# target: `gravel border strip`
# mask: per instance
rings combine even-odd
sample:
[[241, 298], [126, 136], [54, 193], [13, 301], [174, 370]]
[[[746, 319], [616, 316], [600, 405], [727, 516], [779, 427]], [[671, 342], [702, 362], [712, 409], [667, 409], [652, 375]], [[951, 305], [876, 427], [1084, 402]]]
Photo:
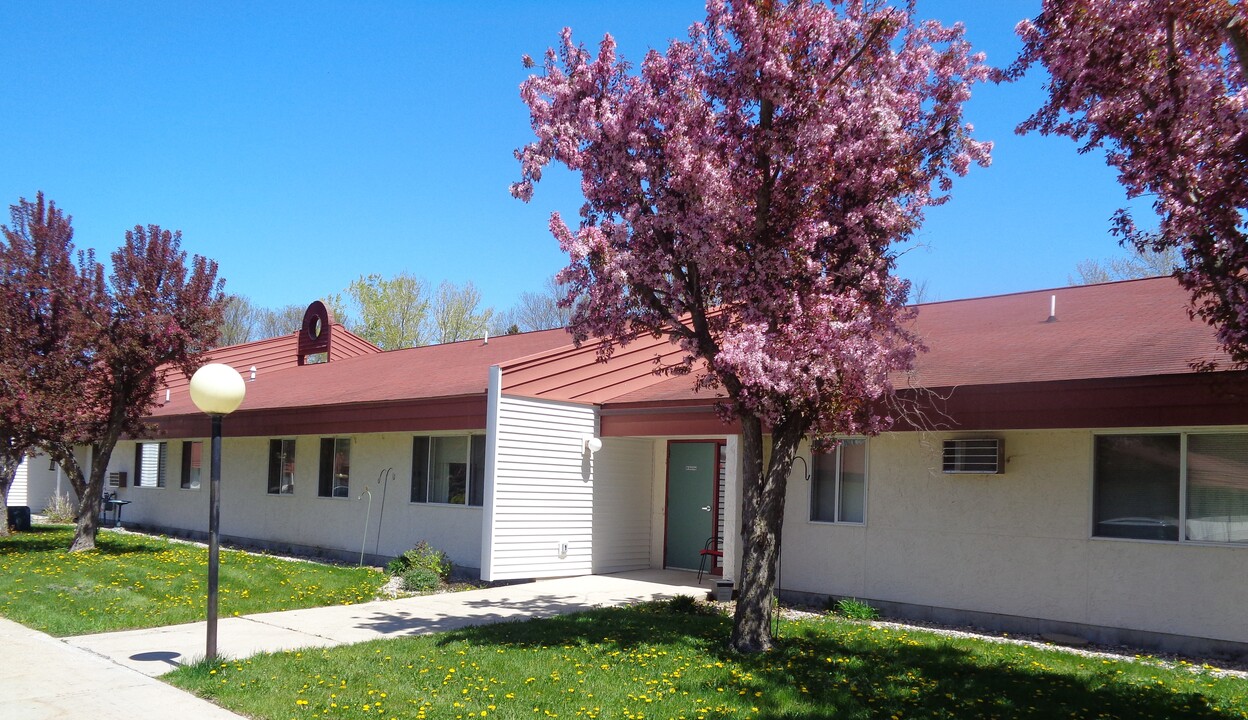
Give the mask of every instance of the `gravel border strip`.
[[[944, 636], [979, 640], [1004, 644], [1014, 644], [1090, 657], [1148, 664], [1178, 670], [1186, 670], [1198, 674], [1204, 673], [1214, 677], [1232, 677], [1248, 679], [1248, 664], [1218, 659], [1200, 658], [1168, 653], [1146, 652], [1126, 646], [1089, 645], [1078, 647], [1059, 644], [1044, 640], [1040, 635], [998, 633], [969, 626], [952, 626], [939, 623], [920, 621], [873, 620], [863, 622], [871, 626], [906, 631], [922, 631]], [[799, 607], [782, 606], [780, 612], [787, 620], [825, 616], [829, 614]], [[726, 608], [732, 608], [730, 603], [717, 603]]]

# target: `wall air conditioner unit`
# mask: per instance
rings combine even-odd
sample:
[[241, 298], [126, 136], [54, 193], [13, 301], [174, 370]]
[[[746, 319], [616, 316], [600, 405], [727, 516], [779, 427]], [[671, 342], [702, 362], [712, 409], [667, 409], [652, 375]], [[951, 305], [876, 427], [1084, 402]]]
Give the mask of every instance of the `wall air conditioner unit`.
[[111, 472], [108, 476], [107, 483], [109, 487], [127, 487], [127, 473], [123, 471], [120, 472]]
[[980, 438], [978, 439], [963, 439], [945, 440], [943, 444], [942, 472], [948, 474], [1000, 474], [1004, 472], [1004, 444], [1002, 439]]

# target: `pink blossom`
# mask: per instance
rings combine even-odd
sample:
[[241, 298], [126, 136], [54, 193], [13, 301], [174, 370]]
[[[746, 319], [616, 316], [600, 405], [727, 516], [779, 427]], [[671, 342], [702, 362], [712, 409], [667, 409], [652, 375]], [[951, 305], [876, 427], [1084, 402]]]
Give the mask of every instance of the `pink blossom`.
[[[675, 375], [700, 370], [695, 387], [724, 389], [722, 416], [740, 421], [744, 438], [743, 525], [751, 528], [743, 556], [741, 613], [758, 611], [766, 601], [770, 575], [755, 562], [777, 531], [789, 464], [801, 438], [880, 432], [892, 423], [890, 373], [909, 368], [919, 347], [908, 329], [907, 284], [891, 276], [896, 248], [918, 228], [928, 207], [945, 201], [952, 177], [989, 162], [990, 144], [974, 140], [961, 112], [972, 85], [990, 74], [981, 55], [972, 54], [960, 27], [916, 22], [907, 11], [861, 0], [767, 2], [709, 0], [706, 21], [690, 28], [688, 41], [672, 41], [665, 53], [649, 52], [636, 73], [617, 55], [608, 35], [593, 56], [564, 30], [558, 51], [549, 51], [544, 71], [523, 82], [520, 96], [529, 107], [535, 140], [517, 152], [522, 172], [512, 194], [527, 201], [544, 165], [556, 161], [581, 174], [585, 203], [575, 232], [555, 214], [550, 227], [570, 261], [558, 277], [577, 301], [571, 327], [577, 341], [598, 340], [601, 359], [642, 333], [669, 336], [685, 354], [657, 371]], [[770, 429], [773, 449], [764, 490], [760, 436], [762, 425]], [[761, 649], [766, 640], [733, 642], [738, 649]]]

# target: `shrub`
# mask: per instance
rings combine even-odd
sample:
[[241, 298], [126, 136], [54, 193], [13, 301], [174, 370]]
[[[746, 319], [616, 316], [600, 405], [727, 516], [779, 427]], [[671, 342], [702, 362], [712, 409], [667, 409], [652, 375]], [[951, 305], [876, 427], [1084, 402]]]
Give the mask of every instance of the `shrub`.
[[393, 575], [404, 575], [408, 569], [420, 568], [430, 571], [441, 581], [448, 580], [453, 565], [446, 553], [433, 547], [423, 540], [412, 549], [405, 552], [387, 565], [387, 570]]
[[68, 493], [53, 495], [47, 506], [42, 512], [47, 522], [57, 524], [73, 523], [77, 515], [76, 503], [70, 499]]
[[664, 603], [669, 611], [674, 614], [693, 615], [705, 614], [705, 609], [700, 605], [695, 597], [687, 595], [678, 595], [667, 599]]
[[873, 620], [879, 617], [878, 611], [866, 602], [853, 598], [843, 598], [835, 603], [836, 612], [849, 619], [858, 620]]
[[402, 572], [402, 585], [404, 590], [415, 592], [423, 592], [435, 589], [440, 585], [441, 579], [437, 573], [427, 568], [421, 567], [409, 567]]

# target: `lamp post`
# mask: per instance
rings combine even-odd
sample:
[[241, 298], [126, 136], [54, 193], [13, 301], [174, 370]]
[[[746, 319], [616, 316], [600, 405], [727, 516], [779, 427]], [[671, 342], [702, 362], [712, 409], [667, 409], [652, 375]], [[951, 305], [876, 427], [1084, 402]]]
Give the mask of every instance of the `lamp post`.
[[211, 417], [211, 434], [209, 538], [206, 660], [216, 660], [218, 602], [220, 491], [221, 439], [222, 418], [236, 409], [244, 398], [246, 386], [241, 376], [227, 364], [209, 363], [198, 369], [191, 378], [189, 390], [192, 400], [198, 409]]

